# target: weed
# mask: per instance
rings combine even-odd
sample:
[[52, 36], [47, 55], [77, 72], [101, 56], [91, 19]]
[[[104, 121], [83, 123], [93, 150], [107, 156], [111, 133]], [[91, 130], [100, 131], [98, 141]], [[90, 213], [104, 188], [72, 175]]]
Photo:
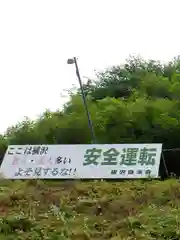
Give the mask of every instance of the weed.
[[3, 179], [0, 185], [0, 239], [15, 240], [13, 239], [26, 240], [63, 240], [67, 239], [88, 240], [108, 239], [115, 240], [131, 240], [180, 239], [180, 215], [179, 211], [180, 187], [180, 181], [173, 179], [165, 181], [128, 181], [120, 182], [94, 181], [76, 181], [67, 182], [57, 181], [7, 181]]

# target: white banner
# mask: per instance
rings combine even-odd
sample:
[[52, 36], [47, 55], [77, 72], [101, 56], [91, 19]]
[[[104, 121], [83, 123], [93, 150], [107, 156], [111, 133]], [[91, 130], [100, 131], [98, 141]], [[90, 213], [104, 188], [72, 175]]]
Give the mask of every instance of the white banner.
[[91, 144], [87, 145], [12, 145], [8, 147], [1, 166], [0, 173], [4, 178], [13, 179], [72, 179], [109, 178], [107, 179], [145, 178], [149, 177], [157, 178], [159, 169], [162, 148], [162, 144]]

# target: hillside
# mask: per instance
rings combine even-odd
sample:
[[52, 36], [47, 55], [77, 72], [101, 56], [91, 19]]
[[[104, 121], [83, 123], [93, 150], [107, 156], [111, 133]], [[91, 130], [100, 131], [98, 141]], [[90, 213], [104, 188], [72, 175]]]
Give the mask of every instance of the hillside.
[[[131, 240], [180, 239], [180, 216], [179, 212], [180, 184], [178, 180], [173, 179], [164, 181], [119, 181], [115, 182], [97, 181], [66, 181], [0, 181], [0, 188], [0, 240], [7, 239], [31, 240], [61, 240], [65, 239], [86, 240], [99, 240], [103, 239], [120, 240]], [[131, 58], [122, 65], [112, 67], [97, 74], [95, 81], [89, 79], [83, 87], [87, 99], [87, 103], [93, 123], [97, 143], [103, 144], [128, 143], [163, 143], [163, 157], [165, 164], [161, 160], [160, 175], [163, 179], [173, 174], [180, 177], [180, 164], [179, 160], [180, 138], [180, 56], [165, 64], [157, 61]], [[2, 160], [8, 145], [45, 144], [92, 144], [92, 137], [88, 127], [87, 117], [84, 110], [80, 89], [74, 92], [69, 91], [69, 100], [61, 109], [53, 112], [48, 110], [43, 113], [34, 121], [27, 118], [8, 128], [0, 137], [0, 160]]]
[[180, 181], [172, 179], [165, 181], [136, 181], [114, 182], [97, 181], [91, 182], [80, 182], [38, 181], [1, 181], [0, 190], [1, 190], [0, 197], [0, 239], [23, 239], [21, 240], [32, 239], [36, 240], [43, 239], [55, 240], [72, 239], [82, 240], [89, 239], [112, 239], [110, 240], [127, 239], [149, 240], [156, 239], [180, 239], [180, 233], [179, 229], [180, 223], [180, 215], [179, 211], [180, 201]]

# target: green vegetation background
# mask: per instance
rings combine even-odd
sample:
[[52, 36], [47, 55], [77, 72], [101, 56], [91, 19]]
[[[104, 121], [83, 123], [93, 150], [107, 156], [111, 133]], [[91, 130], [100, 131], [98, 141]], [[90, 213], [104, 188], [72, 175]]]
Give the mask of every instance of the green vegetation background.
[[[117, 182], [95, 181], [84, 182], [78, 181], [14, 181], [0, 180], [0, 239], [39, 240], [62, 240], [66, 239], [89, 240], [109, 239], [114, 240], [154, 240], [171, 239], [176, 240], [180, 239], [180, 185], [179, 180], [172, 179], [164, 181], [156, 181], [146, 180]], [[123, 66], [115, 66], [98, 73], [95, 81], [89, 80], [84, 86], [89, 108], [91, 113], [98, 143], [163, 143], [163, 149], [180, 147], [180, 57], [176, 58], [166, 64], [155, 61], [146, 61], [137, 57], [130, 57]], [[8, 128], [5, 134], [0, 136], [0, 154], [2, 159], [8, 144], [76, 144], [91, 143], [91, 137], [79, 89], [69, 93], [70, 98], [61, 111], [54, 112], [46, 111], [35, 121], [27, 119], [14, 126]], [[179, 151], [169, 151], [164, 153], [165, 158], [169, 173], [173, 172], [180, 177]], [[165, 176], [163, 164], [160, 173]]]
[[[113, 66], [97, 74], [93, 82], [90, 78], [83, 87], [87, 98], [89, 110], [91, 114], [98, 143], [163, 143], [163, 148], [180, 148], [180, 58], [178, 57], [167, 63], [163, 63], [151, 60], [147, 61], [139, 57], [132, 56], [122, 65]], [[83, 144], [92, 142], [91, 135], [88, 126], [79, 88], [75, 91], [69, 90], [69, 101], [64, 105], [63, 109], [55, 112], [45, 111], [35, 122], [27, 118], [23, 121], [15, 125], [8, 128], [5, 134], [0, 136], [0, 155], [2, 159], [8, 144]], [[173, 172], [177, 175], [180, 175], [179, 157], [179, 151], [165, 152], [164, 154], [169, 173]], [[165, 175], [165, 169], [161, 163], [160, 175]]]

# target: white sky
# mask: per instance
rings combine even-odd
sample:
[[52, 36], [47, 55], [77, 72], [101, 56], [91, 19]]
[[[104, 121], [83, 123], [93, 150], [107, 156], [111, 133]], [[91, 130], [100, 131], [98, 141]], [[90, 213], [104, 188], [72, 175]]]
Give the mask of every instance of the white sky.
[[103, 69], [114, 64], [122, 63], [130, 54], [135, 55], [139, 54], [145, 58], [150, 58], [164, 60], [169, 60], [180, 53], [179, 13], [180, 5], [179, 0], [83, 0], [0, 0], [0, 96], [0, 132], [2, 132], [9, 126], [19, 121], [25, 116], [33, 118], [48, 108], [52, 110], [59, 109], [66, 100], [61, 95], [62, 91], [77, 83], [74, 67], [66, 64], [67, 58], [75, 56], [79, 57], [79, 65], [82, 76], [92, 77], [95, 69]]

